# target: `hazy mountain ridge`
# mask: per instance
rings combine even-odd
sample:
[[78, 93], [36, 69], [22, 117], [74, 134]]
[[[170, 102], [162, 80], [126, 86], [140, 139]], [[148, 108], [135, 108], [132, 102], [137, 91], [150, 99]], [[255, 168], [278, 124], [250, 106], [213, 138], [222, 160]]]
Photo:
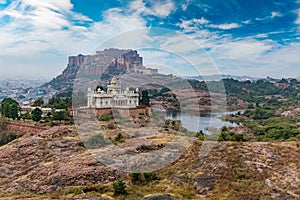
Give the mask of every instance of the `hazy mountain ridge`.
[[252, 81], [256, 81], [262, 79], [264, 79], [259, 77], [245, 76], [240, 76], [225, 74], [213, 74], [213, 75], [195, 76], [183, 76], [183, 78], [188, 79], [192, 79], [202, 81], [218, 81], [222, 79], [234, 79], [240, 81], [245, 81], [249, 80]]

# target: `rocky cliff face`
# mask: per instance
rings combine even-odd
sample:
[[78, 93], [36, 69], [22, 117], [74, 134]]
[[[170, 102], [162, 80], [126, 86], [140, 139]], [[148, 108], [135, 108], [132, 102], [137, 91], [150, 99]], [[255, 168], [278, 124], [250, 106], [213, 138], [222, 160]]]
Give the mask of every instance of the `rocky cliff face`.
[[71, 56], [69, 57], [67, 66], [61, 74], [44, 85], [44, 87], [52, 88], [56, 90], [62, 90], [71, 89], [73, 85], [75, 79], [78, 74], [87, 76], [91, 76], [98, 79], [104, 74], [100, 79], [109, 79], [112, 74], [120, 74], [125, 73], [129, 71], [136, 70], [141, 67], [143, 67], [143, 59], [139, 55], [136, 50], [123, 50], [111, 48], [103, 51], [98, 51], [93, 55], [85, 55]]

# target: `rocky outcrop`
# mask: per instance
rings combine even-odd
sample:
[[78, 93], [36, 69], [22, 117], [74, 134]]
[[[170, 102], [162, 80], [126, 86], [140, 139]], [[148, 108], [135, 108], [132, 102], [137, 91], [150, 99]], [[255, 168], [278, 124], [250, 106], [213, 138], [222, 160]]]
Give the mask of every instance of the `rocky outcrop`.
[[156, 194], [154, 195], [150, 195], [144, 198], [144, 200], [180, 200], [168, 194]]
[[300, 108], [297, 108], [293, 110], [284, 111], [281, 115], [281, 116], [286, 117], [291, 117], [300, 116]]
[[194, 186], [196, 190], [197, 194], [207, 194], [207, 192], [214, 189], [215, 181], [216, 181], [214, 177], [206, 176], [199, 176], [194, 179]]
[[113, 181], [120, 177], [121, 173], [106, 167], [100, 163], [81, 146], [77, 133], [74, 128], [66, 126], [60, 126], [39, 133], [32, 136], [26, 135], [0, 148], [0, 193], [50, 193], [60, 188], [64, 188], [70, 186], [83, 186], [89, 184], [105, 183]]
[[93, 55], [84, 55], [80, 54], [77, 56], [70, 56], [68, 59], [68, 63], [65, 69], [61, 74], [43, 86], [52, 88], [56, 90], [61, 90], [62, 87], [67, 88], [71, 88], [80, 70], [80, 76], [89, 76], [96, 77], [99, 79], [102, 74], [120, 74], [124, 73], [128, 71], [135, 70], [139, 68], [143, 68], [143, 59], [139, 55], [136, 50], [130, 50], [132, 49], [124, 50], [110, 48], [103, 51], [98, 51]]
[[[210, 199], [217, 199], [221, 197], [225, 197], [229, 199], [260, 199], [262, 196], [268, 199], [300, 199], [300, 191], [299, 187], [300, 181], [300, 161], [299, 163], [300, 144], [296, 142], [278, 142], [274, 143], [260, 142], [235, 143], [233, 142], [221, 142], [213, 144], [215, 145], [208, 154], [203, 157], [199, 157], [202, 151], [205, 151], [205, 145], [196, 145], [190, 148], [188, 152], [181, 157], [177, 163], [172, 166], [167, 170], [175, 172], [170, 177], [181, 182], [185, 182], [194, 186], [195, 193], [201, 198]], [[223, 194], [226, 190], [226, 195]]]

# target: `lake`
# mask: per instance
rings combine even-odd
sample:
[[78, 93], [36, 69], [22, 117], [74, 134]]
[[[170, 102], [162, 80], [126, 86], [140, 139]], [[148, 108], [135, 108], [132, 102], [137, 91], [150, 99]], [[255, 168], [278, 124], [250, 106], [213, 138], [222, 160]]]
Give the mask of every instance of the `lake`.
[[202, 130], [206, 135], [212, 134], [212, 132], [206, 129], [209, 127], [213, 127], [219, 129], [224, 126], [230, 127], [228, 126], [235, 127], [239, 125], [236, 123], [228, 122], [221, 119], [221, 116], [224, 115], [235, 114], [239, 111], [233, 111], [231, 112], [215, 113], [211, 113], [201, 114], [200, 116], [196, 115], [192, 115], [189, 113], [183, 113], [177, 112], [167, 113], [166, 116], [167, 119], [177, 120], [181, 120], [182, 126], [190, 131], [192, 131], [196, 132]]

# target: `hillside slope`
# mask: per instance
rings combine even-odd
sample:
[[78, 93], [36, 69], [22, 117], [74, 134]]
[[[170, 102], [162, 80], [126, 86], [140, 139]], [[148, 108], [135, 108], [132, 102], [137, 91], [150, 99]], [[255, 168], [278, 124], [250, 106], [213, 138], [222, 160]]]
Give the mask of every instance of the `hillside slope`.
[[[112, 187], [108, 184], [120, 178], [125, 179], [128, 185], [127, 189], [129, 194], [125, 199], [142, 199], [147, 195], [162, 193], [169, 194], [179, 199], [287, 199], [299, 199], [300, 195], [300, 150], [299, 143], [294, 142], [274, 143], [238, 143], [226, 142], [216, 143], [208, 155], [200, 156], [208, 143], [195, 142], [183, 156], [172, 165], [158, 171], [159, 180], [145, 185], [133, 185], [125, 174], [105, 167], [91, 156], [81, 144], [75, 129], [69, 126], [62, 126], [50, 129], [35, 135], [26, 135], [0, 148], [0, 195], [1, 199], [13, 199], [17, 198], [24, 199], [29, 195], [31, 199], [42, 199], [55, 198], [78, 199], [82, 198], [91, 199], [112, 199]], [[66, 188], [82, 187], [85, 192], [80, 194]], [[57, 191], [65, 191], [58, 194]]]
[[55, 191], [59, 188], [70, 186], [85, 185], [89, 183], [107, 182], [115, 180], [119, 177], [119, 172], [109, 169], [96, 161], [79, 143], [79, 139], [74, 127], [59, 126], [53, 128], [32, 136], [26, 135], [4, 146], [0, 147], [0, 193], [50, 193]]

